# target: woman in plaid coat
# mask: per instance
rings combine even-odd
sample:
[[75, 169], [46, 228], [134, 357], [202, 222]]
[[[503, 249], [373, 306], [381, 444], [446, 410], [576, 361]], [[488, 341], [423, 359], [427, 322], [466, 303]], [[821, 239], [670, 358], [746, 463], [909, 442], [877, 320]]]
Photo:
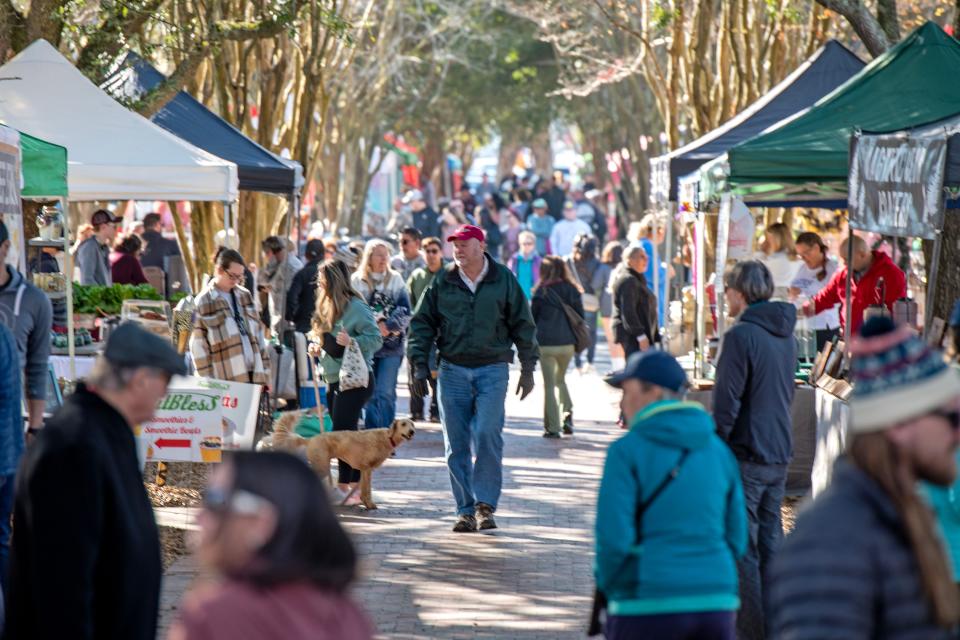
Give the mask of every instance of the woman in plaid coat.
[[264, 385], [268, 384], [269, 351], [264, 336], [264, 331], [250, 292], [238, 284], [244, 279], [244, 260], [236, 250], [224, 249], [216, 257], [215, 275], [196, 299], [196, 322], [189, 346], [199, 376], [216, 379]]

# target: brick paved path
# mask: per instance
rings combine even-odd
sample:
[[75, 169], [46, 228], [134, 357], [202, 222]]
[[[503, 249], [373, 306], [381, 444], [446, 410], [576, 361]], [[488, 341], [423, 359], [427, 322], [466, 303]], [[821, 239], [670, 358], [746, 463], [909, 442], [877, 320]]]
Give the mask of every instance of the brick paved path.
[[[513, 394], [518, 372], [512, 371], [505, 435], [504, 489], [497, 515], [499, 530], [474, 534], [453, 534], [454, 508], [444, 461], [441, 426], [422, 422], [414, 441], [405, 445], [374, 475], [374, 495], [380, 508], [375, 512], [341, 509], [342, 517], [362, 555], [362, 575], [354, 591], [374, 621], [381, 637], [399, 640], [442, 638], [551, 639], [582, 638], [592, 590], [592, 530], [597, 486], [607, 445], [620, 433], [615, 426], [617, 397], [596, 374], [568, 373], [568, 383], [574, 396], [576, 436], [558, 441], [541, 438], [542, 392], [538, 373], [536, 391], [522, 404]], [[189, 558], [174, 564], [174, 576], [163, 600], [163, 626], [167, 625], [190, 565]], [[607, 368], [598, 357], [598, 367]]]

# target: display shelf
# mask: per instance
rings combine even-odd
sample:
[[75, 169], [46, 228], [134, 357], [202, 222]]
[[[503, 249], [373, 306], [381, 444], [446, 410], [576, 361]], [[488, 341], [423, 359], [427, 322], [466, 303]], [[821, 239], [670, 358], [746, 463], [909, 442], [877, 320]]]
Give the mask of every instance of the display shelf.
[[47, 240], [39, 238], [34, 238], [29, 240], [28, 241], [28, 245], [32, 247], [46, 248], [46, 247], [63, 249], [66, 246], [68, 241], [66, 239], [52, 240]]
[[[78, 356], [85, 355], [97, 355], [103, 348], [103, 344], [99, 342], [88, 345], [80, 346], [75, 346], [74, 350], [74, 354]], [[66, 347], [55, 347], [51, 346], [51, 355], [69, 355], [69, 349]]]
[[46, 294], [51, 301], [56, 300], [66, 300], [67, 296], [66, 292], [49, 291], [45, 291], [41, 290]]

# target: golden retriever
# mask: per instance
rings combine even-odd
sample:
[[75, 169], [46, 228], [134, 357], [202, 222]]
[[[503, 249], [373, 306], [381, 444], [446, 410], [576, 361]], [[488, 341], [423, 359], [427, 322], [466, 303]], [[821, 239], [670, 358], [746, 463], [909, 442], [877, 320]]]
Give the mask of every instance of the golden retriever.
[[381, 466], [399, 445], [414, 438], [415, 428], [413, 421], [406, 418], [396, 419], [389, 428], [354, 431], [343, 431], [322, 433], [308, 439], [297, 435], [293, 431], [302, 415], [298, 412], [289, 412], [276, 421], [273, 434], [265, 437], [257, 446], [258, 450], [271, 449], [305, 453], [308, 462], [318, 475], [330, 479], [330, 460], [334, 458], [342, 459], [361, 472], [360, 489], [361, 502], [368, 510], [378, 509], [372, 498], [371, 478], [373, 470]]

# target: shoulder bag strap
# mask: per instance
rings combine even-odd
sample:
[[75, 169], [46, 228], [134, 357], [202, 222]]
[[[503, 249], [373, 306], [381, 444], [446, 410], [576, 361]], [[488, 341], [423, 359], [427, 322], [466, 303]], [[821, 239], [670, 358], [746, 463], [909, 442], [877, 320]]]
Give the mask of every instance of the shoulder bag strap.
[[641, 538], [640, 534], [642, 518], [643, 514], [678, 475], [683, 464], [690, 453], [689, 449], [682, 449], [681, 454], [677, 462], [650, 495], [644, 500], [638, 504], [635, 519], [637, 542], [639, 543]]

